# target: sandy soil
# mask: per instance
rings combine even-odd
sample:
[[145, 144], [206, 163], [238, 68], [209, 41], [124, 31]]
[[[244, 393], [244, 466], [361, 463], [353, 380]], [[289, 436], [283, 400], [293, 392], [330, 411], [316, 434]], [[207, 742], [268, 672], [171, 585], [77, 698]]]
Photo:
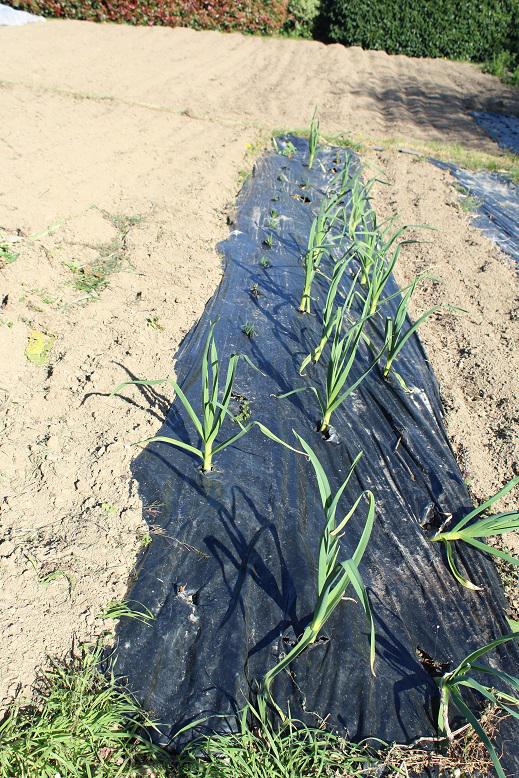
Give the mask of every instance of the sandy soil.
[[[107, 626], [99, 617], [111, 599], [122, 599], [137, 550], [150, 536], [128, 467], [135, 451], [130, 444], [154, 432], [164, 411], [165, 398], [158, 392], [152, 405], [129, 405], [106, 394], [127, 376], [156, 377], [170, 372], [172, 354], [214, 290], [222, 272], [214, 244], [227, 233], [225, 208], [234, 201], [242, 168], [247, 168], [266, 130], [305, 126], [318, 103], [323, 131], [459, 142], [472, 149], [496, 150], [466, 112], [471, 108], [519, 110], [518, 96], [470, 65], [406, 58], [310, 42], [262, 39], [179, 30], [102, 26], [76, 22], [53, 22], [20, 29], [0, 29], [0, 156], [0, 239], [17, 258], [10, 265], [0, 259], [0, 414], [2, 434], [0, 448], [0, 699], [26, 689], [46, 655], [60, 656], [70, 648], [72, 638], [88, 639]], [[422, 332], [443, 390], [452, 440], [476, 496], [488, 496], [512, 472], [514, 368], [513, 274], [503, 254], [470, 226], [445, 173], [391, 151], [376, 156], [393, 184], [376, 195], [382, 214], [398, 209], [405, 221], [433, 223], [441, 229], [432, 245], [408, 248], [400, 279], [432, 265], [443, 285], [426, 285], [417, 300], [417, 310], [439, 295], [470, 310], [464, 318], [431, 321]], [[34, 330], [51, 339], [51, 349], [41, 366], [27, 360], [26, 347]], [[106, 286], [89, 296], [87, 282], [100, 283], [106, 272]], [[158, 506], [144, 506], [144, 515], [151, 524]]]
[[[519, 392], [519, 290], [514, 262], [471, 224], [471, 215], [463, 210], [460, 197], [449, 173], [439, 170], [423, 159], [394, 151], [369, 153], [364, 159], [383, 173], [389, 185], [380, 185], [374, 189], [373, 205], [380, 218], [397, 217], [399, 224], [428, 224], [436, 231], [411, 230], [408, 235], [422, 242], [403, 248], [401, 261], [395, 271], [399, 285], [404, 286], [418, 274], [428, 271], [436, 280], [423, 282], [413, 297], [411, 312], [414, 318], [435, 305], [446, 303], [463, 308], [467, 313], [452, 315], [447, 312], [431, 317], [420, 330], [420, 335], [439, 381], [449, 437], [466, 482], [475, 501], [482, 502], [501, 488], [507, 480], [519, 474], [518, 400]], [[506, 573], [505, 578], [512, 617], [519, 617], [519, 596], [516, 577]], [[503, 510], [517, 505], [519, 489], [500, 502]], [[519, 536], [507, 536], [507, 547], [519, 556]]]
[[[129, 464], [136, 450], [129, 445], [153, 433], [165, 408], [158, 400], [155, 408], [130, 406], [104, 395], [128, 377], [160, 377], [170, 373], [172, 357], [184, 335], [202, 312], [220, 277], [220, 262], [214, 244], [227, 235], [225, 208], [234, 198], [248, 143], [256, 138], [255, 132], [163, 114], [150, 118], [143, 109], [8, 88], [0, 97], [7, 116], [0, 131], [3, 145], [0, 221], [4, 239], [21, 238], [9, 247], [20, 256], [0, 271], [0, 296], [3, 303], [0, 320], [1, 404], [0, 486], [2, 495], [0, 557], [0, 694], [9, 696], [31, 681], [34, 670], [48, 655], [62, 655], [71, 644], [72, 634], [83, 640], [105, 626], [97, 617], [111, 599], [121, 599], [138, 549], [148, 533], [134, 485], [129, 482]], [[116, 263], [107, 288], [89, 301], [80, 268], [90, 271], [103, 261]], [[31, 364], [24, 354], [33, 329], [55, 339], [46, 365]]]
[[[273, 127], [292, 128], [308, 126], [315, 104], [319, 107], [323, 127], [326, 131], [368, 134], [371, 138], [394, 136], [459, 143], [472, 148], [494, 150], [495, 146], [469, 116], [471, 109], [519, 113], [519, 94], [470, 64], [430, 59], [413, 60], [406, 57], [310, 41], [275, 39], [178, 29], [118, 26], [69, 21], [51, 21], [46, 24], [1, 32], [0, 77], [4, 83], [27, 84], [33, 92], [50, 90], [79, 95], [85, 100], [102, 101], [107, 112], [112, 102], [145, 106], [148, 110], [200, 117], [227, 125], [261, 127], [271, 132]], [[152, 123], [161, 125], [160, 117], [147, 113]]]

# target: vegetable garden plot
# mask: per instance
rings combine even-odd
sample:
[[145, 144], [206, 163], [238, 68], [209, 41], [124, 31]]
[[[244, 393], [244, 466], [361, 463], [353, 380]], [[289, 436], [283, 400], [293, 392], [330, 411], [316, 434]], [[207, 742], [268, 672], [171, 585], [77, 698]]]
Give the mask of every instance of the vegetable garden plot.
[[515, 153], [519, 153], [519, 117], [515, 116], [508, 116], [503, 114], [487, 112], [473, 112], [472, 114], [477, 122], [493, 140], [494, 140], [503, 148], [508, 149]]
[[476, 199], [477, 203], [474, 214], [474, 224], [515, 260], [519, 262], [519, 187], [504, 176], [496, 173], [467, 171], [451, 163], [447, 163], [436, 160], [430, 160], [437, 166], [443, 169], [448, 169], [467, 194]]
[[[273, 697], [280, 709], [315, 726], [324, 718], [330, 728], [354, 740], [370, 736], [403, 743], [435, 732], [439, 696], [434, 677], [439, 667], [454, 669], [469, 652], [509, 631], [498, 576], [485, 554], [465, 547], [458, 549], [457, 565], [482, 591], [464, 590], [450, 571], [440, 543], [429, 542], [433, 533], [452, 516], [454, 524], [472, 508], [444, 429], [437, 385], [417, 336], [410, 337], [394, 360], [400, 381], [391, 372], [387, 381], [373, 359], [385, 338], [383, 317], [375, 314], [366, 323], [366, 337], [357, 338], [348, 387], [365, 378], [334, 411], [324, 435], [316, 430], [324, 415], [313, 391], [292, 391], [313, 384], [325, 398], [325, 361], [300, 366], [322, 339], [321, 313], [329, 282], [318, 272], [311, 287], [311, 314], [298, 312], [306, 273], [300, 259], [305, 254], [313, 218], [326, 204], [325, 193], [347, 163], [350, 173], [359, 168], [356, 156], [338, 149], [319, 151], [312, 169], [306, 167], [307, 143], [294, 137], [281, 144], [282, 152], [265, 155], [240, 195], [234, 230], [222, 246], [226, 274], [202, 318], [186, 339], [175, 362], [181, 390], [198, 413], [200, 405], [200, 363], [212, 329], [221, 372], [233, 352], [247, 355], [237, 365], [230, 407], [219, 440], [237, 435], [242, 426], [259, 420], [274, 436], [300, 449], [294, 430], [310, 445], [328, 476], [333, 495], [362, 451], [340, 503], [338, 523], [365, 489], [373, 493], [376, 503], [376, 521], [357, 568], [368, 592], [376, 633], [375, 675], [370, 668], [370, 624], [361, 605], [362, 591], [351, 585], [308, 647], [283, 671], [268, 679]], [[255, 427], [220, 451], [213, 448], [213, 471], [202, 475], [197, 453], [160, 442], [151, 443], [133, 464], [154, 538], [141, 558], [128, 599], [147, 607], [156, 617], [150, 624], [123, 618], [119, 633], [116, 672], [128, 677], [131, 690], [161, 724], [161, 742], [192, 721], [207, 718], [203, 724], [182, 734], [172, 744], [175, 748], [202, 731], [236, 729], [235, 714], [250, 696], [250, 690], [292, 650], [315, 616], [317, 563], [324, 522], [320, 493], [309, 458], [287, 449]], [[159, 433], [198, 447], [200, 438], [178, 398]], [[340, 538], [340, 556], [351, 557], [364, 536], [369, 505], [362, 499]], [[353, 259], [337, 283], [348, 315], [361, 316], [366, 302], [350, 291], [358, 266]], [[511, 673], [519, 654], [512, 643], [495, 648], [495, 665]], [[401, 299], [391, 276], [384, 289], [387, 309], [396, 314]], [[343, 319], [325, 349], [338, 348]], [[142, 386], [145, 398], [157, 387]], [[351, 206], [343, 216], [351, 223]], [[509, 755], [509, 769], [517, 756]]]
[[[519, 187], [503, 175], [483, 171], [473, 172], [465, 170], [453, 164], [431, 159], [434, 164], [444, 169], [448, 169], [467, 193], [477, 201], [474, 224], [515, 260], [519, 262]], [[519, 118], [496, 113], [482, 112], [472, 112], [475, 119], [485, 132], [503, 148], [511, 150], [516, 154], [519, 150]]]

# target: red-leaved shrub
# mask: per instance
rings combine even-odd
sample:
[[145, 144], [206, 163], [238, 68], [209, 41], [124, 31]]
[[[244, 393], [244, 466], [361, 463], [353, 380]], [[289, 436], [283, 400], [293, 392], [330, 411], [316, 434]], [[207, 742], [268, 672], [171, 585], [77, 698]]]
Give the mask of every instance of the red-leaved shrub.
[[88, 20], [101, 22], [106, 21], [143, 25], [187, 26], [197, 29], [233, 30], [250, 33], [268, 34], [281, 31], [287, 19], [287, 0], [94, 0], [6, 0], [12, 7], [45, 16]]

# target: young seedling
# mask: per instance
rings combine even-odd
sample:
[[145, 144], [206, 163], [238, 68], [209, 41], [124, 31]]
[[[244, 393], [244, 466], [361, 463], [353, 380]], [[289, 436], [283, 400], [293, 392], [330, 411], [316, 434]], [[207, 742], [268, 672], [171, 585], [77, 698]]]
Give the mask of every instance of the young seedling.
[[402, 244], [399, 244], [395, 249], [392, 255], [388, 259], [381, 253], [377, 251], [371, 267], [371, 273], [367, 282], [368, 285], [366, 297], [369, 315], [374, 315], [380, 306], [390, 298], [381, 300], [382, 295], [392, 273], [398, 259]]
[[[492, 760], [498, 778], [506, 778], [494, 747], [477, 718], [463, 698], [462, 691], [465, 688], [478, 692], [493, 705], [501, 709], [514, 718], [519, 719], [519, 679], [504, 672], [479, 664], [479, 659], [500, 645], [510, 641], [519, 639], [519, 632], [515, 632], [490, 642], [470, 654], [452, 671], [444, 674], [439, 680], [440, 702], [438, 718], [438, 728], [451, 740], [453, 736], [449, 724], [449, 706], [451, 702], [473, 728], [486, 747]], [[515, 694], [506, 693], [484, 684], [472, 677], [473, 673], [490, 675], [498, 679], [500, 683], [512, 688]]]
[[108, 619], [119, 620], [124, 617], [125, 618], [132, 619], [148, 625], [155, 620], [155, 616], [147, 607], [140, 603], [136, 603], [141, 609], [135, 609], [130, 606], [128, 601], [121, 601], [113, 600], [108, 604], [106, 608], [98, 617], [102, 619]]
[[242, 325], [241, 329], [242, 333], [246, 335], [249, 339], [252, 339], [256, 334], [256, 332], [254, 326], [251, 322], [247, 322]]
[[356, 389], [376, 364], [382, 353], [383, 349], [375, 356], [373, 361], [353, 383], [347, 385], [360, 343], [363, 337], [363, 332], [367, 317], [364, 309], [361, 318], [344, 333], [343, 325], [347, 312], [344, 305], [334, 320], [334, 334], [328, 364], [324, 392], [319, 391], [315, 386], [300, 387], [277, 397], [282, 398], [309, 389], [316, 395], [322, 414], [319, 429], [323, 434], [328, 434], [332, 415]]
[[321, 203], [319, 211], [311, 226], [306, 252], [304, 258], [305, 275], [304, 286], [299, 307], [300, 313], [311, 313], [311, 291], [314, 278], [319, 269], [325, 252], [330, 249], [334, 241], [330, 236], [330, 231], [337, 217], [337, 206], [339, 195], [328, 198], [324, 198]]
[[[306, 356], [301, 365], [299, 371], [301, 375], [310, 362], [316, 364], [319, 360], [326, 345], [335, 327], [337, 318], [341, 316], [341, 310], [335, 308], [335, 303], [338, 292], [340, 282], [349, 264], [349, 259], [345, 258], [335, 264], [329, 286], [325, 303], [323, 310], [323, 324], [321, 338], [319, 342], [312, 352]], [[358, 277], [358, 273], [354, 278], [344, 304], [345, 311], [349, 311], [354, 297], [356, 282]]]
[[271, 262], [264, 256], [262, 256], [259, 261], [260, 266], [264, 269], [269, 269], [267, 268], [271, 267]]
[[149, 327], [156, 330], [160, 331], [164, 331], [164, 327], [160, 322], [158, 316], [152, 316], [154, 317], [150, 317], [146, 318], [146, 322]]
[[429, 317], [445, 306], [439, 305], [433, 306], [418, 318], [405, 332], [403, 331], [407, 316], [409, 303], [419, 279], [417, 277], [404, 293], [395, 313], [394, 317], [386, 317], [384, 338], [385, 364], [383, 370], [383, 377], [387, 379], [391, 371], [404, 390], [409, 392], [409, 390], [402, 376], [392, 367], [394, 361], [409, 339]]
[[[338, 504], [354, 472], [362, 452], [357, 455], [350, 468], [346, 478], [333, 496], [327, 475], [315, 453], [302, 437], [294, 433], [309, 458], [314, 470], [317, 481], [325, 523], [320, 538], [316, 587], [316, 602], [313, 614], [310, 622], [293, 648], [263, 677], [258, 694], [258, 710], [265, 720], [267, 705], [270, 701], [283, 719], [284, 715], [271, 697], [271, 686], [276, 676], [288, 667], [305, 649], [316, 641], [325, 624], [344, 597], [347, 588], [351, 584], [368, 619], [370, 631], [370, 667], [374, 675], [375, 649], [375, 632], [373, 615], [368, 598], [359, 570], [359, 565], [363, 557], [372, 532], [375, 516], [375, 502], [373, 494], [368, 490], [362, 492], [342, 519], [337, 519]], [[351, 558], [339, 562], [341, 540], [347, 523], [357, 510], [362, 500], [367, 501], [367, 513], [363, 531]]]
[[[330, 190], [338, 194], [340, 193], [344, 197], [352, 189], [355, 179], [355, 175], [351, 173], [352, 165], [352, 157], [345, 154], [341, 168], [337, 170], [335, 174], [332, 178]], [[337, 155], [335, 162], [338, 166], [341, 161]]]
[[233, 354], [229, 360], [222, 393], [220, 390], [220, 380], [221, 376], [220, 363], [214, 337], [214, 322], [210, 327], [202, 357], [201, 368], [201, 413], [199, 417], [176, 381], [170, 377], [153, 380], [135, 380], [122, 383], [113, 390], [110, 396], [117, 394], [126, 387], [132, 385], [154, 386], [169, 383], [175, 391], [190, 419], [201, 441], [199, 448], [181, 440], [167, 436], [157, 436], [141, 441], [141, 445], [157, 442], [163, 442], [190, 452], [202, 460], [202, 470], [205, 474], [213, 469], [213, 457], [234, 443], [256, 426], [269, 438], [297, 453], [301, 453], [287, 444], [275, 435], [264, 425], [257, 420], [241, 427], [239, 431], [220, 443], [215, 442], [226, 417], [235, 419], [229, 409], [238, 361], [243, 358], [252, 368], [257, 369], [246, 355]]
[[296, 193], [291, 195], [292, 199], [294, 199], [304, 204], [308, 204], [311, 203], [311, 199], [307, 196], [303, 194]]
[[362, 228], [355, 238], [355, 252], [362, 271], [360, 281], [362, 285], [367, 286], [372, 273], [372, 269], [376, 264], [378, 259], [387, 255], [392, 246], [408, 227], [404, 226], [393, 232], [390, 230], [395, 219], [390, 219], [382, 225], [378, 225], [376, 215], [373, 211], [369, 211], [362, 217]]
[[19, 255], [16, 252], [12, 251], [11, 244], [7, 243], [0, 243], [0, 269], [4, 265], [11, 264], [16, 261]]
[[355, 241], [358, 227], [366, 218], [366, 214], [370, 211], [369, 202], [369, 194], [376, 180], [371, 178], [368, 182], [364, 183], [361, 178], [358, 176], [354, 178], [348, 203], [349, 213], [347, 221], [350, 240]]
[[309, 146], [308, 167], [312, 168], [314, 161], [316, 152], [318, 147], [319, 137], [319, 132], [320, 126], [317, 108], [315, 108], [310, 127], [309, 142]]
[[290, 141], [286, 141], [280, 152], [282, 155], [291, 158], [296, 154], [297, 150], [293, 143]]
[[367, 218], [363, 218], [362, 223], [362, 229], [356, 239], [354, 244], [356, 257], [358, 259], [361, 271], [360, 282], [362, 286], [367, 286], [371, 274], [371, 270], [376, 258], [380, 253], [378, 244], [380, 236], [376, 229], [370, 230], [367, 222]]
[[267, 248], [271, 249], [273, 246], [273, 237], [272, 233], [268, 233], [264, 239], [263, 241], [263, 245]]
[[320, 432], [327, 432], [334, 412], [355, 390], [368, 374], [377, 362], [382, 352], [375, 356], [374, 360], [358, 379], [349, 386], [347, 384], [355, 360], [362, 336], [366, 319], [365, 315], [343, 335], [343, 319], [347, 312], [344, 306], [341, 315], [337, 318], [332, 346], [328, 364], [324, 397], [320, 395], [318, 391], [315, 392], [320, 404], [323, 416], [320, 428]]
[[519, 477], [515, 477], [493, 496], [479, 506], [472, 510], [451, 529], [447, 531], [441, 530], [431, 538], [431, 542], [441, 542], [445, 545], [448, 564], [456, 580], [464, 587], [473, 590], [481, 590], [481, 587], [477, 586], [463, 576], [456, 565], [455, 554], [455, 547], [457, 542], [464, 542], [488, 554], [504, 559], [512, 565], [519, 565], [519, 559], [499, 549], [482, 542], [478, 539], [507, 534], [519, 530], [519, 511], [511, 511], [472, 521], [474, 519], [487, 511], [496, 502], [507, 494], [519, 484]]
[[274, 230], [278, 228], [279, 224], [279, 215], [276, 210], [272, 210], [269, 218], [266, 223], [267, 227]]
[[55, 581], [64, 578], [67, 582], [70, 595], [75, 587], [75, 578], [68, 572], [61, 569], [55, 569], [45, 574], [40, 571], [40, 567], [37, 559], [33, 555], [26, 553], [24, 555], [28, 560], [36, 575], [39, 584], [40, 584], [45, 588]]

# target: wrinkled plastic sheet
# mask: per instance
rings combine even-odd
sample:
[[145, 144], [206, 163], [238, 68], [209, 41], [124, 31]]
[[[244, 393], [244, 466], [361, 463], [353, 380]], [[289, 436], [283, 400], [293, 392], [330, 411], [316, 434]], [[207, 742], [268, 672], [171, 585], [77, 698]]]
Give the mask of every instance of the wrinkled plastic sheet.
[[[372, 489], [377, 501], [377, 522], [360, 568], [375, 615], [377, 635], [376, 678], [369, 670], [369, 632], [362, 610], [353, 597], [341, 603], [323, 629], [320, 640], [277, 677], [272, 689], [279, 705], [312, 726], [326, 718], [328, 727], [354, 740], [370, 736], [403, 743], [435, 732], [437, 685], [417, 655], [417, 648], [452, 668], [470, 651], [507, 631], [501, 586], [494, 567], [485, 555], [462, 548], [458, 557], [484, 592], [462, 590], [448, 571], [441, 547], [428, 541], [430, 532], [451, 514], [456, 521], [472, 506], [445, 432], [437, 384], [418, 337], [411, 338], [397, 367], [413, 393], [407, 394], [374, 370], [333, 418], [340, 443], [325, 442], [315, 428], [319, 413], [311, 391], [278, 400], [274, 395], [305, 384], [297, 369], [321, 331], [318, 315], [303, 316], [296, 311], [303, 280], [301, 261], [313, 217], [336, 164], [337, 150], [322, 151], [311, 172], [304, 164], [306, 142], [291, 137], [298, 153], [291, 159], [273, 152], [263, 157], [238, 198], [236, 220], [229, 238], [220, 247], [226, 267], [221, 285], [177, 354], [176, 371], [186, 396], [199, 407], [200, 360], [210, 322], [215, 321], [219, 356], [245, 352], [262, 373], [241, 362], [235, 391], [248, 399], [252, 416], [263, 421], [281, 438], [293, 442], [292, 428], [313, 445], [334, 486], [338, 486], [358, 451], [365, 452], [343, 503], [345, 511], [362, 489]], [[323, 520], [315, 478], [309, 462], [266, 439], [256, 429], [219, 455], [216, 472], [204, 477], [192, 455], [161, 443], [150, 444], [137, 458], [133, 468], [154, 540], [144, 551], [128, 598], [149, 608], [156, 618], [150, 625], [123, 619], [119, 631], [116, 671], [127, 677], [131, 689], [161, 725], [159, 741], [166, 745], [171, 735], [191, 721], [207, 716], [207, 721], [171, 743], [177, 749], [200, 732], [236, 730], [235, 712], [245, 704], [251, 683], [272, 667], [301, 633], [315, 605], [317, 551]], [[172, 434], [197, 443], [179, 403], [173, 405], [159, 434]], [[353, 552], [364, 522], [364, 511], [356, 511], [342, 541], [345, 557]], [[494, 653], [496, 665], [512, 672], [519, 654], [509, 644]], [[271, 208], [281, 214], [271, 250], [264, 245]], [[367, 367], [369, 355], [362, 347], [354, 375]], [[253, 324], [256, 333], [251, 340], [240, 331], [245, 321]], [[384, 324], [379, 321], [369, 334], [379, 342]], [[317, 382], [324, 379], [321, 365], [309, 373]], [[325, 289], [317, 283], [314, 295], [322, 302]], [[267, 256], [272, 266], [263, 270], [258, 260]], [[230, 419], [221, 436], [233, 432]], [[255, 283], [261, 295], [250, 294]], [[147, 403], [151, 391], [142, 389]]]
[[487, 237], [499, 245], [501, 249], [511, 256], [514, 260], [519, 261], [519, 187], [504, 176], [496, 173], [467, 171], [451, 163], [447, 163], [436, 160], [432, 160], [436, 166], [449, 170], [453, 176], [469, 195], [476, 198], [477, 204], [474, 210], [473, 224], [484, 232]]
[[19, 26], [31, 23], [43, 22], [45, 18], [7, 6], [3, 4], [0, 4], [0, 26]]
[[503, 148], [510, 150], [515, 153], [519, 154], [519, 117], [490, 112], [473, 112], [472, 114], [476, 121], [489, 136], [494, 140]]

